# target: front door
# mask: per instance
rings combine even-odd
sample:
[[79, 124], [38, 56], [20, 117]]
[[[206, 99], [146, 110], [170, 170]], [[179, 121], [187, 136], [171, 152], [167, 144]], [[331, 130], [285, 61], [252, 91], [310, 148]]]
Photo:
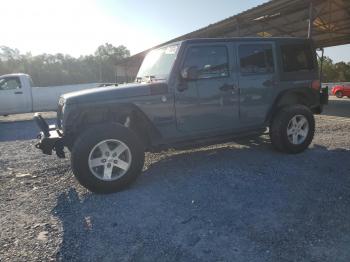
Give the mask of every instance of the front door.
[[18, 113], [29, 112], [31, 109], [31, 107], [28, 93], [24, 90], [18, 77], [6, 77], [0, 79], [0, 114], [7, 115], [7, 114]]
[[236, 88], [236, 78], [232, 73], [232, 65], [234, 61], [233, 44], [229, 43], [220, 43], [209, 45], [190, 45], [186, 48], [184, 59], [181, 63], [180, 70], [185, 68], [196, 67], [199, 73], [197, 80], [181, 80], [179, 85], [183, 85], [182, 91], [176, 90], [175, 99], [176, 114], [177, 126], [179, 130], [188, 133], [195, 133], [213, 130], [223, 131], [224, 130], [231, 130], [238, 125], [238, 91]]

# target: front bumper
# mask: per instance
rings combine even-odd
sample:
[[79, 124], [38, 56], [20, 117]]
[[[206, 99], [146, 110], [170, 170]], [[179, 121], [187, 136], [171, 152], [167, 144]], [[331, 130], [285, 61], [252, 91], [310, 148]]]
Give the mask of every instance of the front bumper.
[[60, 129], [58, 129], [55, 125], [51, 125], [49, 126], [43, 117], [38, 113], [34, 114], [34, 119], [36, 123], [41, 131], [38, 135], [38, 139], [41, 140], [34, 146], [39, 149], [43, 151], [43, 153], [48, 155], [52, 155], [52, 151], [54, 150], [59, 158], [63, 158], [65, 157], [64, 150], [64, 138], [63, 134]]

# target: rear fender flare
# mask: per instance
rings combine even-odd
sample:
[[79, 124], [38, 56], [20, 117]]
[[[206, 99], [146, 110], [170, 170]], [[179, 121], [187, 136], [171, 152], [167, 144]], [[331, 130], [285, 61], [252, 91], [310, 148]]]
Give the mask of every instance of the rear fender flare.
[[311, 109], [314, 106], [319, 105], [319, 101], [317, 99], [317, 95], [313, 89], [309, 88], [298, 88], [294, 89], [289, 89], [282, 92], [277, 96], [268, 113], [265, 122], [270, 123], [274, 116], [279, 110], [281, 108], [285, 106], [299, 104], [304, 105]]

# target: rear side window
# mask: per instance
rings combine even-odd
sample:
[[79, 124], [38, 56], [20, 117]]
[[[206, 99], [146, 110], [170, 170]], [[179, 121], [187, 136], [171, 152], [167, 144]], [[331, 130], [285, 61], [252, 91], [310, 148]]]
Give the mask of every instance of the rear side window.
[[311, 71], [315, 68], [313, 58], [313, 54], [310, 45], [304, 44], [293, 44], [291, 45], [282, 45], [281, 48], [282, 55], [283, 71], [286, 72]]
[[243, 44], [239, 46], [240, 71], [243, 74], [265, 74], [274, 72], [274, 66], [272, 49], [272, 45], [268, 44]]
[[184, 67], [196, 67], [199, 72], [199, 79], [206, 79], [211, 78], [226, 77], [229, 75], [229, 71], [228, 52], [226, 46], [195, 46], [189, 48], [186, 54], [186, 57], [184, 63]]

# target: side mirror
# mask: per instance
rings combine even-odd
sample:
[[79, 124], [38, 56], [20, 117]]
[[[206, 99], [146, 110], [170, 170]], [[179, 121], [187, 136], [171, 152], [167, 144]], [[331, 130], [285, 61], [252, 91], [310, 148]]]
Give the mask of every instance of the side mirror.
[[197, 67], [193, 66], [192, 67], [188, 67], [184, 68], [181, 72], [181, 75], [182, 79], [187, 80], [194, 80], [198, 79], [199, 75], [199, 72]]

